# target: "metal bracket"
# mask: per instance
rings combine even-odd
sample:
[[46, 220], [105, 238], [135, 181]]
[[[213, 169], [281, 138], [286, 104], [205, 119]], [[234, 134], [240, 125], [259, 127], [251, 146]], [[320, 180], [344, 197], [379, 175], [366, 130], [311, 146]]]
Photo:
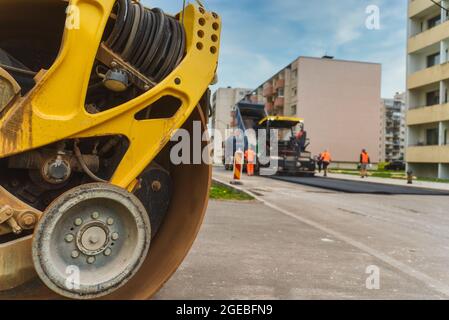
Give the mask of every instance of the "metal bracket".
[[96, 58], [101, 62], [107, 66], [111, 68], [120, 68], [126, 70], [129, 75], [130, 81], [143, 91], [147, 91], [157, 85], [156, 83], [145, 76], [129, 64], [124, 61], [120, 56], [115, 53], [110, 49], [103, 43], [101, 43]]

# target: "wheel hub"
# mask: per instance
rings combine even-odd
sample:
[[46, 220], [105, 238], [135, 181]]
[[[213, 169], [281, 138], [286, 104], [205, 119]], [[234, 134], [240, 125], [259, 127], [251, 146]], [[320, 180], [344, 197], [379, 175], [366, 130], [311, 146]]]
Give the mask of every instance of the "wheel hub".
[[112, 231], [105, 223], [98, 221], [94, 222], [90, 222], [84, 225], [82, 225], [80, 230], [77, 235], [77, 240], [76, 245], [77, 249], [87, 255], [92, 256], [102, 253], [107, 247], [110, 243], [110, 236]]
[[[151, 231], [149, 217], [141, 202], [133, 195], [122, 189], [104, 183], [97, 183], [78, 187], [64, 194], [50, 205], [45, 212], [36, 229], [33, 241], [33, 258], [35, 267], [39, 276], [50, 289], [66, 297], [87, 299], [100, 297], [113, 292], [126, 283], [138, 270], [148, 251], [151, 238]], [[68, 270], [77, 270], [76, 277], [72, 278]]]

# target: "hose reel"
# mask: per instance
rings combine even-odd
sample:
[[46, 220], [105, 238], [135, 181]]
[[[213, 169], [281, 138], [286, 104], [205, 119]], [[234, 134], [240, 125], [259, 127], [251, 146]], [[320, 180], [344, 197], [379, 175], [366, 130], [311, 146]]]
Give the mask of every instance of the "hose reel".
[[112, 91], [119, 92], [124, 91], [131, 82], [141, 90], [146, 91], [153, 87], [171, 73], [180, 63], [184, 55], [186, 47], [186, 35], [183, 25], [176, 18], [166, 15], [160, 8], [150, 9], [146, 8], [140, 3], [127, 0], [119, 0], [116, 4], [116, 19], [111, 32], [105, 41], [101, 45], [96, 58], [111, 69], [101, 76], [105, 86]]

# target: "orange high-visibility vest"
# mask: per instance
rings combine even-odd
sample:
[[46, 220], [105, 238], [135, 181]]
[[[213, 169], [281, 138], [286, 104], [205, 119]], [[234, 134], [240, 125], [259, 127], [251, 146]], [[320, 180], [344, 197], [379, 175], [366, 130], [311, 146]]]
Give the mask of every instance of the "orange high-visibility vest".
[[246, 150], [245, 153], [245, 158], [246, 158], [248, 162], [253, 163], [255, 159], [255, 152], [252, 150]]
[[322, 155], [322, 161], [325, 162], [329, 162], [330, 164], [331, 160], [331, 156], [329, 152], [324, 152]]
[[362, 151], [361, 156], [362, 165], [363, 164], [368, 164], [369, 162], [369, 157], [368, 153], [363, 153]]

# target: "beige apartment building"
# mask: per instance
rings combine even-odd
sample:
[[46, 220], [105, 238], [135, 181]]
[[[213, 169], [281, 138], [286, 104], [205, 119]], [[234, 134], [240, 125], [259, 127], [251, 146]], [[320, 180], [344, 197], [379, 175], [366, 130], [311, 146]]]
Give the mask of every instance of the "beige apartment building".
[[[211, 121], [210, 125], [211, 129], [218, 130], [221, 134], [222, 138], [225, 139], [226, 137], [226, 130], [231, 128], [232, 116], [232, 111], [235, 104], [243, 99], [247, 95], [252, 91], [251, 89], [241, 88], [234, 88], [229, 87], [225, 88], [220, 88], [215, 91], [212, 97], [211, 105], [212, 107], [212, 112]], [[213, 154], [214, 163], [218, 163], [222, 162], [221, 155], [222, 157], [221, 150], [216, 151], [214, 147]], [[214, 143], [216, 138], [212, 135], [211, 139]]]
[[407, 115], [408, 137], [408, 147], [406, 151], [406, 159], [409, 167], [416, 176], [449, 179], [449, 147], [448, 143], [449, 111], [448, 95], [449, 81], [449, 18], [448, 11], [442, 8], [449, 8], [449, 1], [436, 1], [442, 5], [440, 6], [429, 0], [410, 0], [408, 10], [407, 82], [408, 97], [407, 101], [408, 109]]
[[335, 166], [354, 168], [358, 162], [361, 149], [366, 148], [371, 156], [372, 162], [379, 162], [381, 154], [381, 110], [379, 106], [381, 99], [381, 64], [339, 60], [327, 56], [322, 58], [300, 57], [272, 77], [255, 90], [252, 100], [265, 104], [269, 114], [300, 117], [305, 119], [305, 126], [311, 143], [309, 149], [314, 156], [327, 149], [331, 151]]
[[220, 130], [223, 137], [224, 137], [226, 129], [231, 128], [232, 116], [232, 112], [233, 108], [237, 102], [241, 101], [244, 97], [252, 91], [251, 89], [241, 88], [236, 88], [228, 87], [226, 88], [220, 88], [215, 91], [212, 97], [211, 105], [212, 109], [211, 125], [212, 129]]

